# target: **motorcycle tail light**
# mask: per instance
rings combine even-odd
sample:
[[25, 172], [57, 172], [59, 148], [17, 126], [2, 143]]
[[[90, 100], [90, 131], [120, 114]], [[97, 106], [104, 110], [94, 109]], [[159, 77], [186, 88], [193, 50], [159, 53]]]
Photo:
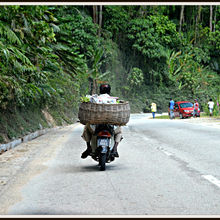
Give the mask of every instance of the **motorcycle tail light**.
[[98, 137], [99, 136], [109, 137], [110, 139], [111, 135], [108, 131], [101, 131], [98, 133]]

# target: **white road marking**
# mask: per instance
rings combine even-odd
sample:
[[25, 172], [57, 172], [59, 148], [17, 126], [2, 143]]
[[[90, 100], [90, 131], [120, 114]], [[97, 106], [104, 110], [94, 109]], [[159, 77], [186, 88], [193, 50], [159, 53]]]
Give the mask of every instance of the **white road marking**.
[[146, 141], [149, 141], [149, 138], [146, 137], [142, 138]]
[[160, 147], [158, 149], [168, 156], [172, 156], [173, 154], [167, 151]]
[[[168, 156], [174, 155], [173, 154], [167, 151], [160, 147], [158, 149], [164, 153]], [[149, 141], [149, 138], [145, 137], [142, 138], [146, 141]]]
[[214, 184], [220, 188], [220, 180], [219, 180], [213, 176], [211, 175], [202, 175], [202, 177], [203, 177], [209, 181], [210, 182]]
[[174, 155], [173, 154], [169, 152], [164, 150], [165, 149], [161, 149], [161, 151], [167, 155], [168, 156]]

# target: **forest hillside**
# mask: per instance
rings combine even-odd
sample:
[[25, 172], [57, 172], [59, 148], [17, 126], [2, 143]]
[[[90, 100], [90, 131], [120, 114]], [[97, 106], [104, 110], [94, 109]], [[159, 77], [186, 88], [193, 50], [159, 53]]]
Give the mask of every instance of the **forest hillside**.
[[0, 143], [4, 143], [39, 129], [73, 123], [77, 120], [78, 107], [80, 102], [80, 97], [98, 92], [99, 83], [106, 82], [111, 84], [112, 94], [130, 102], [132, 112], [147, 112], [152, 101], [157, 102], [158, 112], [167, 111], [168, 102], [171, 97], [176, 101], [186, 100], [191, 101], [197, 98], [204, 112], [207, 108], [206, 104], [211, 97], [217, 104], [220, 98], [220, 5], [131, 5], [127, 6], [101, 5], [88, 6], [84, 5], [59, 5], [55, 6], [45, 5], [0, 5]]

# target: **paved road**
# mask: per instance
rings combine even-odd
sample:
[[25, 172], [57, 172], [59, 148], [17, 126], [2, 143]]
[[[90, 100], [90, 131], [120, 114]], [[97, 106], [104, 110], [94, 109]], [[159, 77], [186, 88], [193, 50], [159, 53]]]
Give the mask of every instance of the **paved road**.
[[127, 126], [123, 127], [124, 138], [119, 147], [120, 158], [109, 164], [104, 172], [99, 171], [97, 164], [90, 158], [82, 160], [80, 156], [86, 145], [80, 137], [83, 127], [79, 124], [69, 126], [42, 136], [30, 142], [22, 144], [12, 150], [1, 155], [0, 165], [4, 168], [0, 170], [0, 179], [5, 176], [5, 183], [0, 189], [0, 214], [7, 215], [107, 215], [220, 215], [220, 129], [202, 125], [185, 120], [174, 120], [148, 119], [148, 114], [133, 115]]

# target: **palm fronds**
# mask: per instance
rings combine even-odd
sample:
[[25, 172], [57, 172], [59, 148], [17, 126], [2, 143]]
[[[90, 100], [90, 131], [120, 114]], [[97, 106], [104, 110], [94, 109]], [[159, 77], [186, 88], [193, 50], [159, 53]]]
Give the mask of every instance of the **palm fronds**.
[[6, 24], [0, 21], [0, 35], [5, 38], [5, 40], [9, 42], [9, 43], [16, 44], [19, 46], [23, 45], [22, 44], [20, 40], [14, 32], [15, 31], [12, 31], [10, 27]]

